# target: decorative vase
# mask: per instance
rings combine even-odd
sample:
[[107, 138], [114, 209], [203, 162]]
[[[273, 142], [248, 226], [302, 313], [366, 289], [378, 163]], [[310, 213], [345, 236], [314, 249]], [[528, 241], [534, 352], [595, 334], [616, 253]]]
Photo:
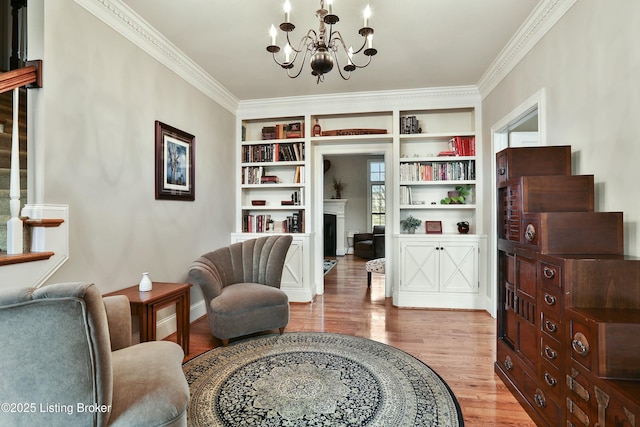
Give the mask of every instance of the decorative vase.
[[411, 234], [415, 234], [416, 228], [414, 227], [412, 227], [408, 229], [408, 233]]
[[149, 272], [142, 273], [142, 277], [139, 283], [139, 290], [140, 292], [144, 292], [151, 291], [152, 289], [152, 282], [149, 276]]
[[316, 117], [315, 123], [313, 127], [313, 135], [314, 137], [318, 137], [321, 136], [321, 127], [317, 118]]
[[469, 224], [467, 221], [457, 222], [458, 232], [461, 234], [467, 234], [469, 231]]

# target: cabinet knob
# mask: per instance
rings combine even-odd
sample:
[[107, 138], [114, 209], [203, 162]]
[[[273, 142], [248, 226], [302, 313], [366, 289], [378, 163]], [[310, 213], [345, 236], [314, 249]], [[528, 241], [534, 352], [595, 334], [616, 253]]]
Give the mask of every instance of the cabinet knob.
[[557, 379], [551, 375], [550, 376], [549, 372], [545, 372], [544, 376], [545, 382], [549, 385], [553, 387], [556, 386], [557, 382]]
[[552, 360], [556, 359], [558, 355], [559, 354], [548, 346], [545, 346], [544, 352], [547, 357]]
[[513, 363], [511, 358], [508, 354], [505, 358], [504, 364], [506, 369], [510, 372], [513, 368]]
[[574, 335], [572, 342], [572, 347], [575, 352], [581, 356], [586, 356], [589, 352], [589, 344], [587, 338], [581, 333], [579, 332]]
[[548, 294], [549, 293], [545, 293], [544, 298], [545, 303], [551, 306], [555, 305], [556, 301], [556, 297]]
[[498, 170], [498, 174], [501, 175], [505, 175], [506, 171], [506, 168], [502, 167], [501, 166]]
[[541, 389], [536, 389], [536, 391], [534, 395], [534, 401], [538, 407], [542, 408], [546, 407], [546, 400], [543, 393]]
[[558, 328], [556, 324], [548, 320], [546, 320], [545, 323], [545, 327], [549, 332], [553, 332], [553, 333], [557, 332]]
[[545, 278], [550, 279], [554, 278], [556, 273], [554, 269], [548, 267], [544, 267], [543, 270], [543, 274]]
[[524, 235], [525, 239], [529, 242], [531, 242], [535, 239], [536, 233], [535, 226], [532, 224], [528, 224], [526, 227]]

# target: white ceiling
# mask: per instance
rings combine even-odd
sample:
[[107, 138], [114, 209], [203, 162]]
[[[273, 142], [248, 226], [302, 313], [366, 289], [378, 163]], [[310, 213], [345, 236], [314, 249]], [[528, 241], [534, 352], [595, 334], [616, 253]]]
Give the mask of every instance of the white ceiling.
[[[266, 47], [270, 42], [268, 31], [271, 23], [277, 27], [283, 21], [282, 0], [122, 0], [126, 5], [189, 57], [239, 100], [354, 92], [475, 85], [541, 0], [334, 0], [333, 10], [341, 19], [334, 28], [340, 31], [348, 45], [358, 46], [363, 41], [357, 30], [362, 26], [362, 11], [368, 2], [373, 11], [370, 24], [375, 30], [374, 47], [379, 51], [367, 68], [356, 70], [349, 81], [342, 80], [336, 69], [326, 75], [325, 81], [317, 84], [307, 63], [298, 79], [290, 79], [284, 70], [275, 64]], [[292, 0], [291, 22], [297, 25], [292, 37], [297, 42], [308, 29], [318, 30], [318, 23], [314, 13], [320, 4], [319, 0]], [[277, 37], [280, 45], [284, 39], [281, 32]]]

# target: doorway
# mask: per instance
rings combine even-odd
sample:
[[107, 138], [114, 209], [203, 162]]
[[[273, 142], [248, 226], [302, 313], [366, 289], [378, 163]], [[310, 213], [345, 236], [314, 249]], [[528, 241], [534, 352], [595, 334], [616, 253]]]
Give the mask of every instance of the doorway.
[[[546, 145], [546, 93], [544, 88], [536, 93], [517, 107], [491, 127], [491, 168], [492, 172], [491, 189], [491, 206], [496, 206], [497, 202], [496, 179], [496, 153], [508, 147], [541, 146]], [[497, 238], [489, 239], [488, 245], [489, 247], [490, 283], [495, 285], [487, 287], [488, 292], [487, 296], [491, 303], [487, 309], [494, 318], [497, 313], [497, 297], [496, 293], [497, 273]], [[496, 209], [491, 209], [491, 236], [498, 236]]]
[[[324, 251], [324, 215], [325, 211], [324, 200], [336, 197], [334, 188], [326, 182], [333, 183], [333, 179], [342, 180], [345, 185], [343, 198], [347, 199], [345, 210], [356, 204], [361, 205], [361, 209], [366, 208], [367, 194], [367, 159], [378, 158], [384, 161], [386, 172], [385, 187], [391, 189], [390, 177], [392, 172], [391, 157], [392, 143], [370, 143], [335, 145], [317, 145], [313, 147], [313, 175], [312, 180], [314, 211], [314, 254], [313, 258], [314, 270], [315, 294], [324, 294], [324, 277], [323, 273]], [[345, 221], [349, 225], [341, 231], [337, 237], [339, 248], [343, 238], [347, 242], [346, 230], [358, 229], [365, 233], [368, 226], [366, 214], [360, 214], [362, 223]], [[332, 161], [340, 163], [340, 159], [348, 160], [361, 159], [363, 166], [361, 172], [356, 172], [354, 168], [339, 168], [334, 164], [325, 172], [327, 161]], [[386, 214], [387, 231], [385, 235], [385, 242], [387, 262], [387, 271], [390, 271], [391, 253], [390, 225], [393, 219], [392, 211]], [[351, 173], [361, 173], [361, 179], [365, 184], [363, 192], [356, 196], [354, 185], [359, 187], [362, 183], [356, 184], [355, 178], [349, 178]], [[385, 281], [385, 296], [391, 296], [392, 290], [391, 274], [386, 274]], [[391, 206], [391, 191], [387, 191], [386, 196]], [[340, 230], [340, 226], [335, 229]], [[367, 274], [363, 271], [363, 276]]]

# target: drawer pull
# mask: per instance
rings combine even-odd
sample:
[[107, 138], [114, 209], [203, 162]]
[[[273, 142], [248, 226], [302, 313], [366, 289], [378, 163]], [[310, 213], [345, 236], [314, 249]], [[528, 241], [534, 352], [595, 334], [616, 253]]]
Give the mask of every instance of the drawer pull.
[[544, 298], [545, 303], [546, 303], [550, 306], [556, 305], [555, 304], [557, 300], [555, 296], [550, 295], [547, 293], [545, 293]]
[[498, 170], [498, 174], [501, 175], [505, 175], [506, 171], [506, 168], [502, 167], [501, 166]]
[[553, 332], [554, 333], [558, 331], [558, 326], [554, 323], [548, 320], [546, 320], [545, 323], [545, 327], [549, 332]]
[[543, 274], [545, 278], [550, 279], [554, 278], [556, 273], [554, 269], [548, 267], [544, 267], [543, 270]]
[[536, 233], [535, 226], [532, 224], [528, 224], [526, 227], [524, 235], [526, 241], [531, 242], [535, 239]]
[[578, 355], [582, 356], [586, 356], [589, 352], [589, 344], [587, 338], [581, 333], [579, 332], [574, 335], [574, 339], [572, 341], [572, 348]]
[[538, 407], [542, 408], [546, 407], [546, 400], [543, 393], [540, 389], [536, 389], [536, 391], [534, 395], [534, 401]]
[[511, 358], [508, 354], [505, 358], [504, 364], [506, 369], [510, 372], [513, 368], [513, 363]]
[[557, 382], [556, 378], [552, 376], [547, 372], [545, 372], [544, 377], [545, 380], [547, 384], [553, 387], [556, 386]]
[[556, 359], [558, 355], [559, 354], [548, 346], [545, 346], [544, 352], [547, 357], [552, 360]]

